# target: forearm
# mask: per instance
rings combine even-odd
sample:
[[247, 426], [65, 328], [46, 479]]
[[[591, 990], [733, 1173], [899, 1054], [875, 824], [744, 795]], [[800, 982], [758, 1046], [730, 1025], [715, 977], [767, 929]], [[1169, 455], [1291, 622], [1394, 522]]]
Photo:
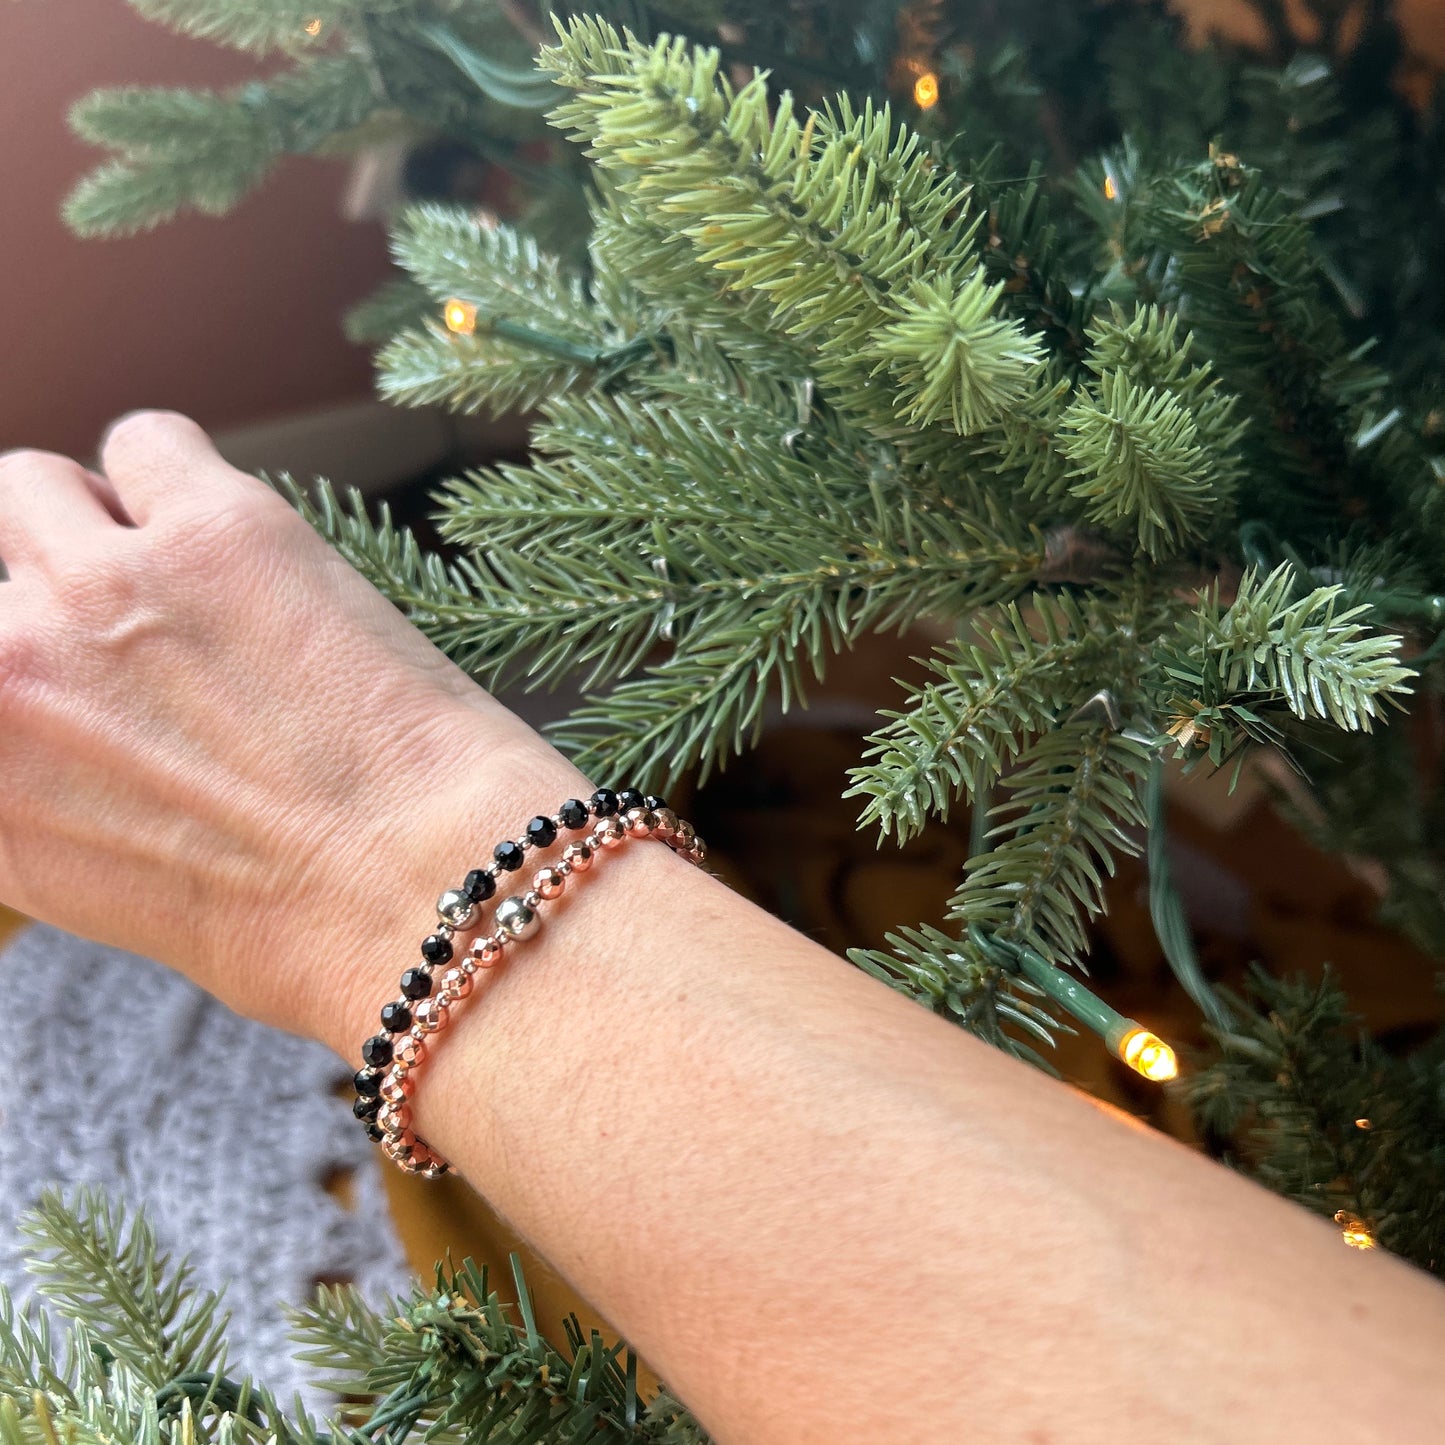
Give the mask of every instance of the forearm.
[[[1445, 1399], [1432, 1379], [1445, 1313], [1437, 1286], [1391, 1259], [1354, 1255], [1306, 1214], [990, 1050], [777, 922], [654, 843], [628, 844], [551, 908], [541, 931], [476, 988], [421, 1074], [413, 1107], [419, 1129], [628, 1339], [723, 1443], [925, 1440], [1116, 1440], [1122, 1420], [1177, 1440], [1384, 1439], [1421, 1432]], [[453, 828], [434, 827], [432, 895], [477, 861], [480, 846], [585, 784], [554, 754], [539, 748], [526, 776], [484, 782]], [[339, 1008], [336, 1044], [351, 1060], [417, 939], [389, 917]]]

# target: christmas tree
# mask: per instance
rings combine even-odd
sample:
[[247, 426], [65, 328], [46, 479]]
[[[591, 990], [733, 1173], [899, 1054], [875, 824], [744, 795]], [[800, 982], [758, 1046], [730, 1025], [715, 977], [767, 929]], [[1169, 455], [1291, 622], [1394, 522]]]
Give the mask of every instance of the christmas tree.
[[[722, 769], [755, 741], [769, 699], [789, 708], [865, 633], [927, 625], [942, 641], [863, 744], [848, 784], [863, 828], [897, 841], [966, 806], [976, 845], [941, 927], [901, 919], [886, 949], [854, 949], [852, 962], [964, 1028], [1041, 1065], [1059, 1028], [1081, 1022], [1148, 1077], [1173, 1075], [1169, 1046], [1085, 986], [1088, 934], [1115, 859], [1147, 842], [1153, 917], [1169, 960], [1218, 1042], [1185, 1082], [1205, 1124], [1257, 1178], [1338, 1221], [1347, 1243], [1382, 1245], [1438, 1271], [1445, 1220], [1445, 1051], [1437, 1037], [1403, 1060], [1355, 1037], [1348, 1005], [1331, 986], [1260, 978], [1250, 999], [1216, 991], [1196, 960], [1161, 847], [1164, 771], [1234, 768], [1259, 748], [1291, 759], [1316, 805], [1309, 826], [1324, 844], [1379, 860], [1394, 922], [1433, 953], [1445, 948], [1439, 786], [1414, 765], [1406, 723], [1437, 707], [1445, 606], [1441, 303], [1431, 266], [1442, 206], [1439, 94], [1418, 109], [1391, 88], [1403, 42], [1384, 4], [1345, 56], [1322, 3], [1318, 53], [1302, 52], [1271, 5], [1268, 55], [1188, 48], [1161, 7], [1047, 4], [1001, 18], [985, 6], [842, 4], [801, 14], [758, 5], [596, 5], [549, 28], [517, 5], [149, 0], [141, 8], [190, 32], [290, 57], [277, 79], [227, 94], [117, 90], [82, 103], [76, 125], [119, 153], [71, 198], [71, 221], [95, 232], [145, 226], [185, 206], [224, 211], [286, 151], [354, 148], [381, 134], [446, 134], [516, 172], [529, 197], [514, 226], [456, 207], [420, 203], [398, 218], [393, 245], [405, 277], [352, 321], [379, 339], [379, 389], [398, 403], [537, 413], [531, 460], [459, 475], [436, 498], [446, 561], [352, 498], [275, 479], [305, 516], [428, 636], [486, 686], [580, 678], [587, 696], [555, 733], [583, 768], [653, 786]], [[305, 1337], [380, 1403], [370, 1427], [475, 1426], [501, 1399], [502, 1360], [546, 1439], [648, 1429], [652, 1439], [698, 1439], [696, 1425], [665, 1395], [643, 1411], [624, 1369], [576, 1338], [571, 1365], [502, 1322], [481, 1278], [461, 1270], [415, 1301], [404, 1340], [343, 1291], [320, 1297]], [[157, 1296], [156, 1354], [106, 1347], [106, 1411], [179, 1377], [169, 1408], [190, 1420], [221, 1411], [245, 1435], [249, 1401], [227, 1398], [200, 1327], [175, 1327], [180, 1295]], [[0, 1412], [13, 1442], [36, 1439], [31, 1389], [73, 1419], [94, 1380], [42, 1374], [24, 1326], [10, 1319]], [[52, 1204], [41, 1227], [60, 1250], [134, 1269], [144, 1248], [92, 1200], [75, 1216]], [[111, 1318], [58, 1267], [56, 1299], [99, 1335]], [[580, 206], [586, 245], [548, 246]], [[254, 1429], [283, 1429], [273, 1403], [257, 1395]], [[600, 1396], [554, 1388], [571, 1368]]]

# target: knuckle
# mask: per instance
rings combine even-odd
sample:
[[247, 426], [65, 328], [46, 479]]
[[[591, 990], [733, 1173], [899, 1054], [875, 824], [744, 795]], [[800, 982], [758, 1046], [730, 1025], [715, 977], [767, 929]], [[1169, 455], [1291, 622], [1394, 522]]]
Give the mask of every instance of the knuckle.
[[110, 423], [103, 436], [100, 448], [101, 458], [118, 451], [148, 450], [179, 434], [198, 430], [197, 424], [179, 412], [157, 409], [141, 409], [126, 413]]
[[138, 409], [123, 414], [112, 422], [107, 433], [111, 438], [124, 437], [128, 439], [166, 433], [181, 427], [195, 425], [181, 413], [164, 409]]
[[71, 459], [49, 451], [31, 448], [18, 448], [0, 453], [0, 477], [9, 485], [15, 484], [29, 486], [41, 484], [43, 479], [54, 475], [61, 470], [68, 472], [74, 469], [75, 464]]

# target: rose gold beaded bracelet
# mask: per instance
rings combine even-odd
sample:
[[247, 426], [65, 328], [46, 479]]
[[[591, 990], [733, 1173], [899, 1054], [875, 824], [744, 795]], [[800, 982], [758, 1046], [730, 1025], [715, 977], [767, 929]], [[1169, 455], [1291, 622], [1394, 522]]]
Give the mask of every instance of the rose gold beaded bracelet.
[[[554, 816], [535, 816], [527, 825], [522, 839], [496, 845], [492, 865], [469, 872], [461, 889], [444, 892], [438, 901], [439, 926], [421, 945], [422, 962], [402, 974], [399, 997], [380, 1010], [384, 1032], [367, 1039], [361, 1050], [366, 1065], [356, 1073], [353, 1111], [390, 1159], [404, 1171], [435, 1179], [449, 1171], [449, 1163], [415, 1134], [409, 1104], [415, 1089], [415, 1072], [425, 1063], [439, 1033], [447, 1027], [456, 1006], [471, 994], [476, 971], [495, 967], [514, 944], [535, 932], [541, 921], [542, 905], [561, 896], [572, 877], [588, 871], [597, 857], [631, 839], [657, 838], [696, 864], [706, 857], [706, 844], [659, 798], [631, 789], [618, 792], [600, 788], [589, 800], [568, 799]], [[538, 870], [528, 891], [501, 899], [494, 912], [494, 931], [474, 939], [461, 959], [454, 962], [453, 938], [479, 928], [482, 905], [496, 893], [497, 873], [519, 870], [529, 850], [549, 848], [563, 832], [587, 834], [566, 844], [557, 863]], [[433, 993], [433, 973], [441, 967], [440, 988]]]

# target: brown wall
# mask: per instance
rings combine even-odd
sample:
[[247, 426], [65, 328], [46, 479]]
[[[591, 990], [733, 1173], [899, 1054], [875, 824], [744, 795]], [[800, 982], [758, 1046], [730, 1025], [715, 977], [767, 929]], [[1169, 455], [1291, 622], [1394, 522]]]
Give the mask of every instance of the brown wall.
[[339, 313], [385, 274], [385, 237], [377, 224], [347, 223], [337, 213], [345, 168], [334, 162], [292, 160], [229, 218], [187, 218], [131, 239], [82, 241], [71, 236], [57, 216], [62, 197], [100, 155], [70, 135], [64, 117], [70, 102], [99, 84], [228, 84], [256, 72], [256, 61], [204, 42], [181, 39], [135, 15], [121, 0], [0, 0], [0, 448], [28, 444], [88, 455], [107, 419], [131, 407], [164, 406], [185, 410], [214, 429], [370, 392], [368, 355], [339, 336]]

